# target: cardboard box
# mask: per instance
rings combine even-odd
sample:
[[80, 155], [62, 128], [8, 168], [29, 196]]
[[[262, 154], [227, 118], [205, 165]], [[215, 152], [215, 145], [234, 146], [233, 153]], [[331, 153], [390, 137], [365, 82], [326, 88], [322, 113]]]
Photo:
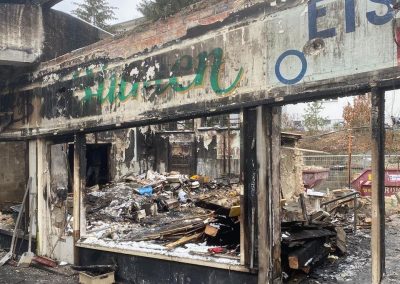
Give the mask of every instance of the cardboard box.
[[114, 277], [115, 272], [111, 272], [95, 276], [90, 275], [85, 272], [80, 272], [79, 275], [79, 283], [82, 284], [111, 284], [115, 283], [115, 275]]

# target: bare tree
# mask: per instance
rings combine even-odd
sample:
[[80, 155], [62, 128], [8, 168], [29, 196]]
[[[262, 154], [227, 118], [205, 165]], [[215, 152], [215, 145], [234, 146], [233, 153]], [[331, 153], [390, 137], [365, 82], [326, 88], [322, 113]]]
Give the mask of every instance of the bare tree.
[[353, 105], [349, 104], [343, 108], [343, 117], [345, 124], [346, 128], [358, 128], [362, 127], [369, 126], [370, 121], [371, 117], [371, 105], [370, 94], [366, 95], [355, 96]]

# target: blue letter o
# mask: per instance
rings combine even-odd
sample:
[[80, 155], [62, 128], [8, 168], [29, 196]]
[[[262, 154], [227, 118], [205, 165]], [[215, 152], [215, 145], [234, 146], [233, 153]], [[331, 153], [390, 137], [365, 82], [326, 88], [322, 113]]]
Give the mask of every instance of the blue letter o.
[[[296, 50], [289, 50], [285, 52], [278, 58], [278, 59], [275, 66], [275, 73], [279, 81], [283, 83], [288, 85], [292, 85], [297, 83], [302, 80], [307, 70], [307, 61], [303, 52]], [[293, 79], [287, 79], [283, 77], [280, 71], [280, 67], [282, 62], [286, 57], [291, 56], [291, 55], [296, 56], [300, 59], [302, 66], [301, 70], [297, 77]]]

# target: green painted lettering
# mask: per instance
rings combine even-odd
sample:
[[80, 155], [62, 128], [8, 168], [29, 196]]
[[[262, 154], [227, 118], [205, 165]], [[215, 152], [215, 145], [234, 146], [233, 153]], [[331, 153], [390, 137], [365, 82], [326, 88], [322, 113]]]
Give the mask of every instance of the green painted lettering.
[[[209, 54], [206, 52], [201, 52], [197, 57], [198, 61], [197, 68], [194, 73], [193, 81], [185, 85], [179, 81], [179, 76], [183, 77], [185, 74], [189, 74], [193, 68], [193, 58], [189, 55], [185, 55], [178, 59], [172, 67], [171, 71], [174, 77], [169, 78], [168, 81], [159, 79], [152, 82], [143, 82], [143, 88], [142, 92], [145, 97], [149, 95], [148, 91], [153, 90], [153, 95], [161, 95], [167, 91], [170, 87], [174, 92], [181, 93], [189, 91], [191, 88], [203, 86], [209, 59], [213, 58], [210, 74], [210, 82], [212, 90], [218, 95], [225, 95], [233, 91], [239, 84], [244, 72], [243, 68], [240, 69], [234, 81], [227, 87], [222, 87], [220, 82], [221, 70], [223, 66], [223, 50], [220, 48], [216, 48]], [[84, 88], [85, 95], [83, 100], [88, 101], [95, 97], [99, 103], [109, 102], [110, 104], [114, 103], [117, 99], [122, 102], [126, 101], [130, 97], [134, 98], [138, 96], [140, 82], [132, 83], [132, 87], [128, 94], [126, 89], [128, 84], [123, 77], [121, 79], [118, 92], [116, 95], [117, 82], [118, 80], [116, 74], [112, 74], [106, 97], [104, 97], [105, 87], [104, 77], [100, 76], [97, 80], [97, 88], [96, 92], [92, 92], [92, 87], [88, 86]], [[89, 79], [94, 78], [92, 69], [86, 69], [86, 75]], [[73, 74], [73, 80], [77, 80], [79, 72], [78, 71]], [[103, 75], [106, 67], [102, 67]]]
[[[101, 102], [101, 99], [103, 95], [104, 89], [104, 79], [99, 82], [98, 83], [97, 92], [95, 93], [93, 93], [91, 87], [87, 86], [84, 90], [85, 90], [85, 94], [84, 99], [85, 101], [89, 101], [93, 98], [92, 97], [98, 98], [96, 99]], [[94, 77], [93, 72], [94, 71], [90, 69], [86, 69], [86, 74], [88, 78], [92, 78]]]
[[120, 88], [119, 92], [118, 93], [118, 98], [122, 103], [130, 97], [137, 97], [138, 93], [138, 91], [139, 83], [133, 83], [131, 89], [127, 95], [125, 95], [127, 82], [123, 79], [121, 79]]
[[240, 81], [244, 71], [241, 67], [238, 74], [236, 77], [235, 81], [228, 87], [224, 89], [220, 87], [219, 82], [219, 78], [220, 72], [222, 65], [223, 51], [221, 48], [217, 48], [212, 51], [213, 58], [214, 56], [214, 61], [212, 67], [210, 79], [211, 83], [211, 86], [215, 93], [219, 95], [223, 95], [229, 93], [235, 89]]
[[103, 103], [107, 100], [111, 105], [115, 100], [116, 82], [117, 81], [116, 76], [114, 73], [111, 77], [111, 80], [109, 89], [107, 94], [105, 98], [101, 97], [100, 101]]
[[[115, 97], [116, 85], [117, 79], [115, 74], [112, 74], [110, 81], [110, 85], [108, 89], [107, 95], [104, 97], [105, 84], [104, 83], [104, 78], [99, 79], [98, 85], [96, 93], [93, 93], [92, 88], [90, 87], [86, 87], [85, 90], [85, 96], [83, 100], [88, 101], [93, 97], [97, 98], [97, 101], [101, 103], [102, 104], [106, 101], [107, 101], [111, 104], [115, 102]], [[93, 72], [94, 71], [90, 69], [86, 69], [86, 71], [87, 77], [92, 78], [94, 77]], [[105, 70], [105, 67], [101, 69], [103, 69], [103, 74]]]

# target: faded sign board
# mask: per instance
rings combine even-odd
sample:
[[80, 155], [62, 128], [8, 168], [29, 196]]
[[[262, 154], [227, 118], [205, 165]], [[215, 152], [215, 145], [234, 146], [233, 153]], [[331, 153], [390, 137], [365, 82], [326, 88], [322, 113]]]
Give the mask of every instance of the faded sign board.
[[[318, 94], [325, 89], [348, 91], [365, 90], [373, 82], [396, 79], [399, 49], [397, 43], [397, 24], [394, 11], [389, 0], [321, 0], [301, 1], [289, 0], [276, 6], [265, 5], [262, 11], [236, 12], [247, 17], [236, 17], [240, 20], [222, 22], [219, 27], [193, 37], [184, 38], [173, 43], [123, 59], [117, 56], [119, 39], [109, 43], [101, 48], [115, 54], [109, 58], [96, 57], [96, 49], [88, 60], [75, 65], [76, 53], [69, 61], [62, 64], [46, 64], [46, 69], [39, 69], [34, 75], [34, 84], [23, 87], [30, 95], [31, 103], [34, 107], [24, 134], [31, 135], [51, 133], [60, 133], [79, 130], [85, 131], [137, 125], [169, 119], [178, 119], [259, 104], [298, 100]], [[333, 91], [329, 95], [339, 95]]]

